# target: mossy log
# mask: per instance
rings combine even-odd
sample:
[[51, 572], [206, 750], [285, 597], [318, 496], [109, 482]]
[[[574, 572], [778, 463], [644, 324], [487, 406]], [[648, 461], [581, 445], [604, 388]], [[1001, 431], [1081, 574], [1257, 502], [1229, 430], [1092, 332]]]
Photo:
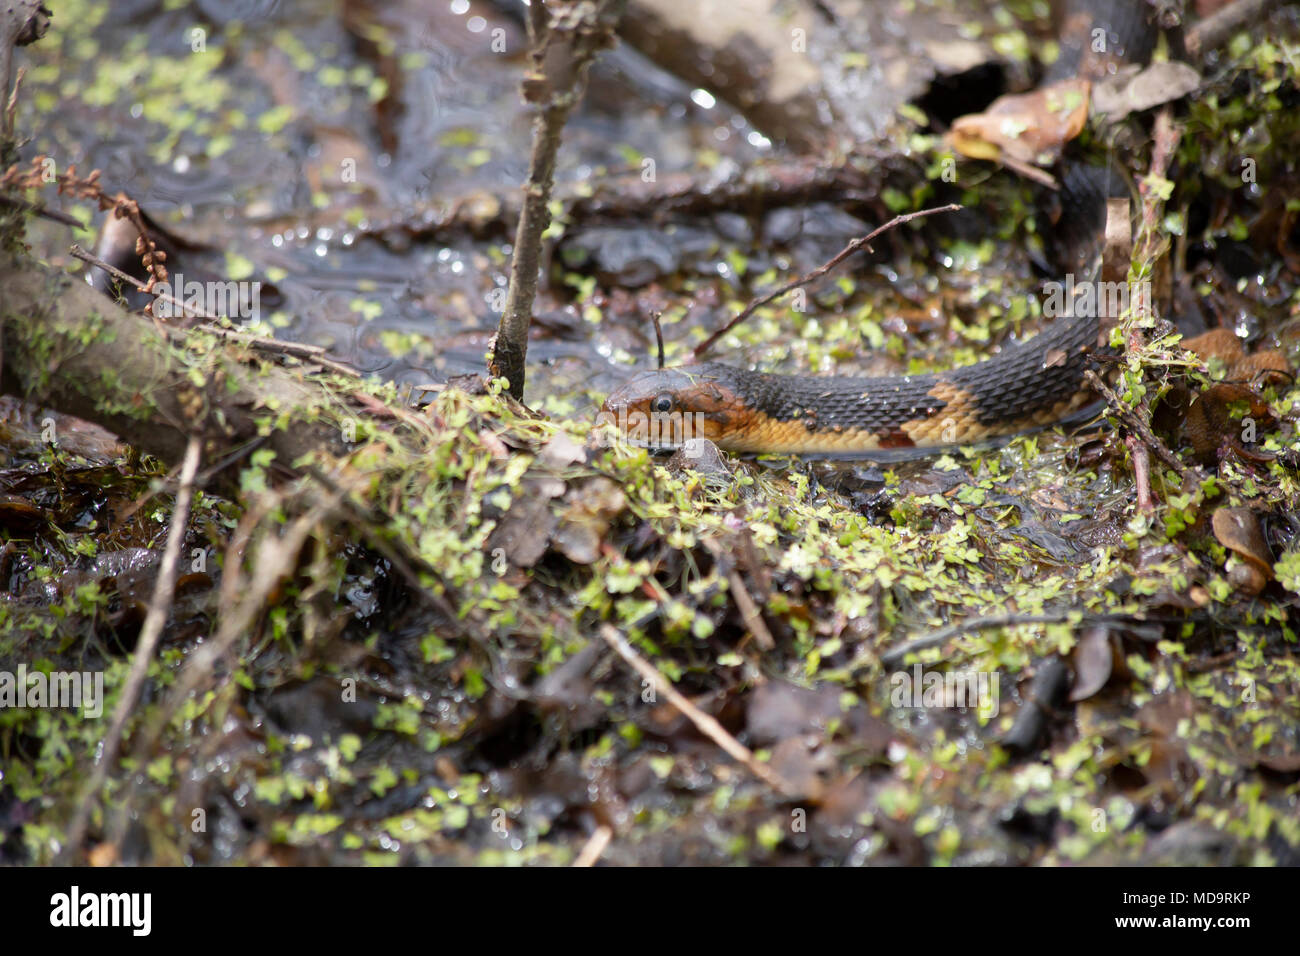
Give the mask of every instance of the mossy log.
[[145, 317], [128, 313], [75, 276], [28, 259], [12, 257], [0, 262], [0, 321], [3, 331], [3, 391], [101, 425], [117, 434], [122, 440], [173, 465], [182, 458], [189, 436], [197, 433], [204, 439], [204, 460], [209, 466], [255, 445], [273, 450], [277, 467], [283, 470], [310, 453], [337, 455], [346, 452], [350, 412], [333, 376], [309, 376], [305, 367], [286, 367], [204, 332], [193, 332], [190, 339], [177, 345]]

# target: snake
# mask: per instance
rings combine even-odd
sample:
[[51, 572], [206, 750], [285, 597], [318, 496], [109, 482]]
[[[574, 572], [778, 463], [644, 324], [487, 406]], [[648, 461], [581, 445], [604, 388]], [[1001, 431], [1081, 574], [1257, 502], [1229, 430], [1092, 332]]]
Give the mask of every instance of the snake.
[[[607, 397], [597, 421], [612, 422], [631, 442], [670, 450], [693, 438], [707, 438], [726, 451], [741, 453], [780, 453], [849, 457], [902, 449], [929, 449], [974, 444], [1049, 427], [1096, 403], [1084, 373], [1106, 347], [1099, 346], [1100, 322], [1094, 312], [1058, 319], [1027, 341], [1012, 344], [983, 362], [938, 373], [883, 377], [815, 376], [768, 373], [714, 362], [665, 367], [639, 374]], [[1151, 53], [1156, 29], [1150, 18], [1152, 8], [1139, 0], [1077, 0], [1068, 6], [1061, 33], [1061, 55], [1054, 74], [1101, 75], [1091, 38], [1108, 36], [1116, 58], [1142, 61]], [[1067, 169], [1060, 186], [1063, 204], [1074, 209], [1058, 221], [1059, 232], [1085, 227], [1094, 246], [1105, 220], [1105, 193], [1086, 169]]]

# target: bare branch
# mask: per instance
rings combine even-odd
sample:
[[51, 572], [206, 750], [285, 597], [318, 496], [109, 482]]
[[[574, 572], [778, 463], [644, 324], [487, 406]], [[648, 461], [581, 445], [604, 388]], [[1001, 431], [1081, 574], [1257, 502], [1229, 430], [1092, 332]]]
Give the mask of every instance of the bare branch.
[[734, 318], [694, 348], [693, 355], [697, 362], [715, 342], [737, 325], [751, 316], [757, 309], [790, 291], [814, 281], [824, 275], [851, 255], [864, 248], [870, 251], [870, 242], [882, 234], [898, 226], [919, 218], [946, 212], [957, 211], [964, 207], [959, 204], [950, 204], [945, 206], [925, 209], [898, 216], [863, 237], [855, 239], [826, 263], [806, 274], [754, 300]]

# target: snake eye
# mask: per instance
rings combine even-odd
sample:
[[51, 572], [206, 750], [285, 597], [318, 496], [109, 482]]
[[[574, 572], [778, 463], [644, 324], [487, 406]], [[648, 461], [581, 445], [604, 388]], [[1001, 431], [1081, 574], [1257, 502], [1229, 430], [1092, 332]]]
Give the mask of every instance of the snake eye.
[[667, 413], [671, 411], [674, 404], [673, 397], [667, 393], [661, 393], [653, 399], [652, 408], [654, 412], [661, 413]]

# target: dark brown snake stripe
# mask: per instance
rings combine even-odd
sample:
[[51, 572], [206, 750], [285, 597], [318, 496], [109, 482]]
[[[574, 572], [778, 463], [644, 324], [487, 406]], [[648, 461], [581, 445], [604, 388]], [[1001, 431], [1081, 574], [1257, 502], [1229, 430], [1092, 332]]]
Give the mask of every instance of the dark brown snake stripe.
[[[1001, 354], [974, 365], [936, 374], [881, 378], [789, 376], [757, 372], [711, 362], [643, 373], [608, 397], [600, 416], [615, 423], [632, 442], [670, 448], [691, 437], [707, 438], [733, 452], [851, 455], [881, 450], [967, 444], [1049, 426], [1090, 402], [1083, 373], [1097, 347], [1099, 321], [1093, 317], [1057, 319], [1025, 343], [1009, 346]], [[1047, 79], [1078, 72], [1093, 75], [1106, 67], [1089, 54], [1095, 27], [1100, 26], [1109, 38], [1114, 58], [1146, 59], [1155, 29], [1145, 18], [1151, 7], [1139, 0], [1074, 0], [1066, 13], [1061, 58]], [[1101, 231], [1106, 197], [1074, 169], [1067, 169], [1062, 197], [1076, 208], [1063, 217], [1054, 239], [1072, 255], [1059, 257], [1068, 272], [1079, 264], [1077, 252]], [[1071, 188], [1076, 178], [1085, 188]]]

